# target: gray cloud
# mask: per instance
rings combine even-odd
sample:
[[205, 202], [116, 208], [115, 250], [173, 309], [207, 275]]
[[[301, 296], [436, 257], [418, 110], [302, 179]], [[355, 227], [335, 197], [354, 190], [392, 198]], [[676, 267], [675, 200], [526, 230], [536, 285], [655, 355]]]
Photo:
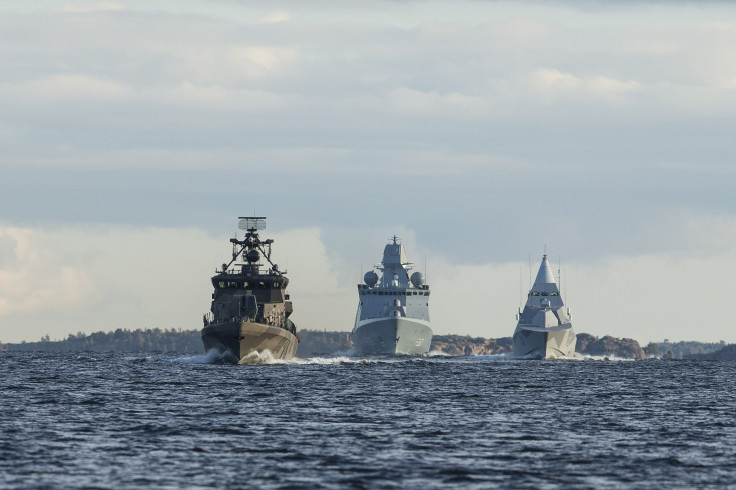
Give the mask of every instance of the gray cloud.
[[370, 230], [405, 229], [426, 253], [465, 263], [517, 261], [548, 244], [566, 257], [590, 263], [612, 257], [666, 254], [704, 256], [734, 247], [733, 237], [719, 230], [735, 216], [733, 146], [736, 135], [736, 7], [726, 2], [432, 2], [325, 2], [305, 8], [302, 2], [286, 2], [275, 13], [256, 2], [128, 2], [101, 4], [70, 1], [71, 9], [59, 9], [55, 2], [38, 2], [35, 10], [4, 3], [0, 39], [0, 223], [36, 227], [106, 223], [142, 226], [193, 226], [219, 236], [236, 215], [253, 211], [267, 215], [286, 229], [313, 226], [325, 231], [339, 264], [362, 260], [348, 250]]

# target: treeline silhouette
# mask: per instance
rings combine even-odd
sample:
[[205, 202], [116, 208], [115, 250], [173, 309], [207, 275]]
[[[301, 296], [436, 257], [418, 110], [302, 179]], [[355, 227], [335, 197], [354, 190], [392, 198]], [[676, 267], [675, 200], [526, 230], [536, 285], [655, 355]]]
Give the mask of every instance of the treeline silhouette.
[[[200, 330], [163, 329], [155, 328], [153, 329], [120, 329], [110, 332], [97, 332], [90, 334], [83, 333], [71, 334], [64, 340], [51, 340], [47, 334], [39, 342], [28, 342], [0, 344], [0, 348], [9, 351], [36, 351], [59, 352], [91, 351], [96, 352], [151, 352], [174, 353], [204, 353]], [[349, 332], [333, 332], [310, 330], [300, 330], [298, 334], [300, 341], [297, 355], [305, 357], [349, 351], [353, 346]]]
[[705, 342], [685, 341], [671, 342], [666, 340], [663, 342], [651, 342], [644, 347], [644, 351], [651, 356], [677, 359], [690, 358], [708, 358], [707, 355], [715, 353], [724, 349], [727, 345], [724, 341], [707, 343]]
[[[13, 351], [40, 351], [59, 352], [82, 351], [105, 352], [147, 352], [204, 354], [200, 330], [154, 329], [120, 329], [110, 332], [102, 332], [69, 334], [66, 339], [53, 341], [47, 334], [39, 342], [0, 343], [0, 350]], [[723, 341], [716, 343], [688, 342], [674, 342], [650, 343], [642, 349], [637, 341], [630, 339], [619, 339], [607, 336], [601, 338], [578, 332], [576, 352], [593, 355], [612, 355], [619, 357], [639, 359], [645, 357], [719, 359], [736, 358], [736, 346], [727, 346]], [[490, 339], [456, 335], [434, 335], [431, 350], [438, 350], [451, 355], [484, 355], [508, 352], [512, 349], [511, 338]], [[300, 341], [297, 356], [303, 358], [342, 353], [349, 354], [354, 347], [350, 332], [308, 330], [298, 330]]]
[[52, 341], [47, 334], [38, 342], [26, 342], [4, 345], [4, 350], [21, 351], [45, 351], [56, 352], [83, 351], [104, 352], [108, 351], [125, 352], [199, 353], [204, 351], [199, 330], [162, 329], [161, 328], [132, 330], [126, 329], [120, 329], [110, 332], [96, 332], [88, 335], [82, 332], [71, 334], [64, 340]]

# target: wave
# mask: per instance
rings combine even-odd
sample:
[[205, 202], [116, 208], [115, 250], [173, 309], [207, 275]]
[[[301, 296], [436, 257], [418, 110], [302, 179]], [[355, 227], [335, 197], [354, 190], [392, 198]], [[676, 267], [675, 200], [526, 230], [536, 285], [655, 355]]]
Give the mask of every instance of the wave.
[[613, 361], [617, 362], [630, 361], [636, 361], [636, 359], [620, 357], [613, 355], [586, 355], [588, 354], [580, 356], [583, 358], [581, 360], [605, 361]]
[[265, 350], [262, 352], [252, 352], [246, 355], [239, 360], [238, 364], [243, 365], [258, 365], [281, 364], [285, 364], [286, 360], [276, 359], [273, 355], [269, 350]]
[[123, 361], [128, 362], [149, 362], [153, 359], [151, 357], [147, 357], [129, 356], [125, 356], [124, 358], [123, 356]]
[[488, 354], [473, 356], [468, 356], [477, 359], [501, 360], [510, 360], [514, 359], [512, 352], [503, 352], [505, 353], [492, 354]]
[[[454, 356], [441, 351], [430, 351], [427, 355], [417, 356], [359, 356], [352, 350], [333, 354], [302, 358], [297, 357], [287, 360], [275, 358], [271, 352], [267, 350], [261, 353], [256, 352], [249, 354], [238, 360], [228, 352], [222, 353], [213, 348], [208, 353], [187, 357], [162, 359], [155, 356], [132, 356], [122, 357], [125, 362], [143, 363], [150, 362], [166, 362], [186, 364], [243, 365], [255, 366], [274, 365], [324, 365], [357, 364], [388, 364], [408, 362], [436, 362], [459, 361], [463, 362], [490, 361], [539, 360], [533, 356], [515, 357], [512, 352], [493, 354], [466, 356]], [[617, 357], [612, 355], [583, 355], [576, 353], [576, 357], [557, 357], [552, 360], [567, 361], [612, 361], [617, 362], [636, 360], [634, 359]]]
[[233, 364], [237, 363], [237, 360], [229, 351], [222, 353], [215, 349], [211, 349], [204, 354], [189, 357], [172, 359], [170, 361], [175, 363], [194, 364]]
[[243, 357], [239, 362], [240, 365], [323, 365], [346, 364], [357, 364], [374, 363], [378, 361], [362, 358], [351, 357], [342, 353], [330, 356], [323, 356], [304, 358], [295, 357], [287, 360], [275, 358], [270, 351], [266, 350], [261, 353], [253, 352]]

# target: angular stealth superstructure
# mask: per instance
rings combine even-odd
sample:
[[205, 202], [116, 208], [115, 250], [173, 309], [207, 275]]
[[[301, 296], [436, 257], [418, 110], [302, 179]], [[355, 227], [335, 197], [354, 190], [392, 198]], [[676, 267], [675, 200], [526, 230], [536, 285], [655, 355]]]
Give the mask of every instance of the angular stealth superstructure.
[[424, 276], [419, 272], [415, 272], [409, 277], [408, 273], [411, 264], [407, 261], [404, 247], [394, 235], [392, 242], [385, 246], [382, 265], [376, 268], [383, 272], [381, 278], [373, 271], [367, 272], [364, 277], [365, 284], [358, 284], [359, 302], [354, 329], [352, 335], [356, 351], [365, 354], [406, 354], [410, 355], [425, 354], [429, 352], [432, 336], [429, 319], [428, 303], [430, 291], [429, 286], [424, 284]]
[[565, 308], [546, 255], [544, 255], [539, 271], [523, 311], [518, 316], [518, 322], [513, 337], [513, 349], [514, 357], [545, 359], [575, 356], [576, 338], [570, 319], [569, 309]]

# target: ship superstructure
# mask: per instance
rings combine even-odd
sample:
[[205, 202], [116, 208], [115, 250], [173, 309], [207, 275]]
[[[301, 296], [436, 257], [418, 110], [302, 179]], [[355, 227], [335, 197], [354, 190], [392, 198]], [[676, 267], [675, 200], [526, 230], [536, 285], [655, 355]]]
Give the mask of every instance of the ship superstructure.
[[[243, 239], [231, 238], [232, 250], [232, 260], [221, 267], [211, 279], [214, 290], [210, 310], [203, 319], [202, 339], [206, 350], [215, 349], [223, 353], [229, 352], [239, 360], [251, 353], [261, 354], [268, 350], [276, 359], [291, 359], [296, 353], [298, 341], [295, 325], [290, 318], [293, 308], [286, 289], [289, 283], [286, 273], [271, 261], [271, 247], [273, 239], [260, 239], [258, 232], [266, 227], [266, 217], [240, 217], [239, 228], [245, 232]], [[266, 267], [261, 262], [262, 257], [268, 263]]]
[[545, 359], [575, 356], [576, 336], [572, 328], [569, 309], [565, 306], [547, 258], [545, 254], [523, 310], [517, 315], [518, 322], [513, 337], [513, 349], [514, 357]]
[[365, 354], [405, 354], [410, 355], [425, 354], [429, 352], [432, 336], [429, 317], [429, 301], [430, 289], [421, 272], [415, 272], [409, 276], [409, 272], [412, 268], [406, 257], [404, 246], [394, 236], [385, 247], [381, 265], [376, 267], [381, 273], [380, 277], [373, 269], [364, 275], [364, 284], [358, 284], [359, 302], [352, 336], [356, 351]]

